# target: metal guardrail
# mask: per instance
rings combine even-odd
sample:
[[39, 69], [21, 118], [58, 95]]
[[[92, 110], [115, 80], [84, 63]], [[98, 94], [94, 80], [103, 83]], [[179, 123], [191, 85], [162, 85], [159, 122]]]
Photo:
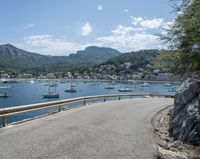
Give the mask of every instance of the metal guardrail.
[[22, 113], [24, 113], [47, 108], [58, 107], [58, 112], [60, 112], [61, 111], [63, 106], [72, 103], [79, 102], [83, 101], [83, 105], [86, 105], [86, 102], [95, 99], [103, 99], [105, 103], [105, 101], [110, 98], [116, 98], [119, 100], [123, 97], [146, 97], [144, 96], [157, 97], [174, 98], [174, 95], [169, 95], [153, 93], [145, 93], [141, 94], [117, 94], [107, 95], [89, 96], [81, 97], [69, 99], [56, 101], [50, 102], [41, 103], [26, 105], [13, 107], [0, 109], [0, 117], [2, 120], [3, 126], [4, 128], [7, 124], [7, 118], [10, 116]]

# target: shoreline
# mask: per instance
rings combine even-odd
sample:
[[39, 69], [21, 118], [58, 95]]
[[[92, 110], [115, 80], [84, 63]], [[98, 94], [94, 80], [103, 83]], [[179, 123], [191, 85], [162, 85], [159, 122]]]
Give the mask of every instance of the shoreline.
[[133, 83], [146, 83], [144, 82], [153, 83], [166, 83], [175, 84], [179, 84], [183, 81], [159, 81], [143, 80], [112, 80], [96, 79], [67, 79], [63, 78], [51, 79], [43, 79], [31, 78], [23, 79], [17, 78], [3, 79], [4, 78], [0, 79], [0, 82], [8, 81], [8, 83], [11, 82], [19, 82], [35, 80], [38, 81], [44, 81], [44, 82], [48, 80], [57, 81], [61, 82], [62, 81], [66, 81], [81, 82], [118, 82]]

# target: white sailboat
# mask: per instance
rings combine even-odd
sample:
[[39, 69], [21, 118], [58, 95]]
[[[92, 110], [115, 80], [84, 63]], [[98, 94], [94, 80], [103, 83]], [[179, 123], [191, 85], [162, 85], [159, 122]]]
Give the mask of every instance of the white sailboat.
[[70, 88], [65, 90], [65, 92], [74, 93], [78, 91], [73, 87], [77, 87], [73, 85], [72, 84], [72, 80], [71, 83]]
[[[50, 84], [50, 79], [49, 81], [48, 88], [48, 92], [43, 94], [42, 93], [43, 98], [59, 98], [59, 94], [57, 92], [56, 94], [56, 89], [57, 85], [55, 84]], [[50, 88], [53, 87], [52, 89]], [[55, 90], [52, 90], [53, 89]]]

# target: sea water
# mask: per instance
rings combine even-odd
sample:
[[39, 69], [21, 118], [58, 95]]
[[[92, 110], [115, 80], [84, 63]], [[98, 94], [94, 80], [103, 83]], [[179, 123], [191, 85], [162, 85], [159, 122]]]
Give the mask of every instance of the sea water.
[[[86, 96], [100, 95], [111, 94], [122, 94], [118, 89], [126, 87], [133, 89], [133, 92], [122, 92], [127, 94], [134, 93], [150, 93], [150, 92], [163, 94], [167, 94], [171, 95], [175, 93], [170, 91], [170, 88], [176, 88], [180, 85], [174, 84], [169, 86], [165, 86], [164, 83], [151, 83], [149, 87], [141, 87], [145, 84], [142, 82], [117, 82], [113, 85], [115, 89], [106, 89], [104, 88], [112, 83], [108, 82], [89, 82], [75, 81], [71, 82], [69, 81], [65, 83], [61, 83], [58, 81], [54, 81], [59, 85], [56, 88], [56, 92], [60, 94], [59, 98], [43, 98], [42, 94], [48, 92], [48, 86], [45, 86], [45, 82], [37, 80], [33, 82], [29, 82], [25, 81], [16, 83], [9, 84], [10, 90], [11, 95], [6, 98], [0, 97], [0, 109], [3, 108], [18, 106], [30, 104], [47, 102], [52, 101], [72, 98]], [[46, 114], [50, 112], [54, 112], [58, 108], [50, 108], [48, 109], [35, 111], [33, 112], [25, 113], [9, 117], [8, 122], [12, 122], [19, 121], [30, 118]], [[64, 92], [71, 87], [72, 84], [77, 91], [78, 92], [72, 93]], [[82, 104], [80, 101], [79, 103], [66, 105], [65, 107], [73, 107]], [[52, 91], [55, 89], [51, 87]], [[0, 123], [1, 125], [1, 120]]]

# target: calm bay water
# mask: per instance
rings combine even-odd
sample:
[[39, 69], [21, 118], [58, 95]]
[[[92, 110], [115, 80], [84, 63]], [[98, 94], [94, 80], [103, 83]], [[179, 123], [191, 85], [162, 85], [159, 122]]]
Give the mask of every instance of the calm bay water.
[[[143, 93], [154, 92], [166, 94], [174, 94], [174, 92], [169, 91], [173, 88], [177, 88], [178, 86], [179, 85], [175, 85], [165, 86], [164, 83], [154, 83], [150, 84], [150, 87], [142, 87], [143, 83], [115, 83], [114, 88], [114, 89], [109, 90], [104, 88], [110, 84], [107, 82], [86, 82], [88, 83], [77, 81], [73, 82], [61, 83], [57, 81], [58, 86], [56, 89], [58, 94], [59, 92], [60, 96], [60, 97], [56, 99], [50, 99], [41, 97], [43, 93], [47, 93], [48, 91], [48, 87], [44, 85], [44, 82], [38, 81], [33, 82], [35, 83], [26, 82], [22, 82], [9, 84], [10, 88], [11, 96], [7, 98], [0, 98], [0, 108], [3, 108], [23, 105], [28, 104], [38, 103], [52, 101], [77, 97], [88, 96], [92, 95], [115, 94], [120, 94], [119, 89], [124, 87], [128, 87], [134, 89], [134, 92], [130, 92], [133, 93]], [[8, 119], [10, 123], [11, 122], [17, 121], [25, 119], [30, 118], [47, 113], [51, 111], [55, 110], [55, 108], [50, 108], [52, 109], [45, 110], [41, 110], [29, 113], [26, 113], [18, 115], [13, 116]], [[65, 89], [69, 89], [71, 85], [71, 84], [77, 87], [73, 87], [78, 91], [75, 93], [69, 93], [65, 92]]]

